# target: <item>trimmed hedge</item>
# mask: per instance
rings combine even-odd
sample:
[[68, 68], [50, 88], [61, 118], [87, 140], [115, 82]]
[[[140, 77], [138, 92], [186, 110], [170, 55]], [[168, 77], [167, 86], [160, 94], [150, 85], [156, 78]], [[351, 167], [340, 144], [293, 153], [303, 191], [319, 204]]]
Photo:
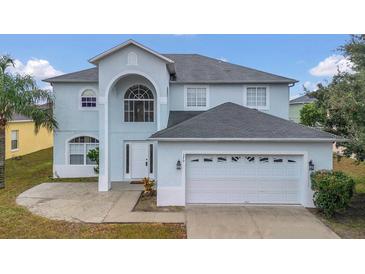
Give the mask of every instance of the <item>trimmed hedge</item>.
[[355, 183], [353, 179], [347, 175], [342, 172], [338, 171], [321, 170], [312, 173], [311, 176], [312, 185], [312, 189], [314, 192], [313, 199], [315, 206], [319, 209], [328, 217], [333, 217], [336, 212], [345, 210], [348, 206], [350, 202], [354, 192], [354, 187]]

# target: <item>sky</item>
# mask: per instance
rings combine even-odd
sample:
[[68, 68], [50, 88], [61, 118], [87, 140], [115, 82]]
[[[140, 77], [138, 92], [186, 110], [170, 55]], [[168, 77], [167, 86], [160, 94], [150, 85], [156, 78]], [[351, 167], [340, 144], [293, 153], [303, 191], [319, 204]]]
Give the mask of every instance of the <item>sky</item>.
[[33, 75], [42, 88], [48, 88], [47, 84], [40, 81], [43, 79], [92, 67], [88, 59], [123, 42], [128, 39], [133, 39], [160, 53], [197, 53], [229, 62], [257, 69], [295, 79], [299, 81], [291, 90], [291, 99], [303, 94], [303, 85], [313, 91], [318, 83], [326, 83], [338, 70], [345, 71], [350, 71], [351, 63], [336, 49], [350, 39], [350, 35], [0, 35], [0, 54], [10, 54], [16, 61], [15, 68], [11, 69], [11, 72], [25, 73]]

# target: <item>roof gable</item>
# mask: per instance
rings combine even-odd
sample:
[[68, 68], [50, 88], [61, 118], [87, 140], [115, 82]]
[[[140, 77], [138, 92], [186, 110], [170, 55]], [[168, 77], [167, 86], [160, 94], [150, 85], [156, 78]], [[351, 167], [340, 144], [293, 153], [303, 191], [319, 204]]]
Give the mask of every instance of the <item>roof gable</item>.
[[154, 139], [202, 139], [208, 140], [211, 139], [297, 139], [301, 140], [314, 139], [318, 139], [334, 140], [339, 137], [326, 132], [300, 125], [290, 121], [252, 109], [232, 103], [225, 103], [218, 106], [175, 125], [155, 133], [149, 138]]
[[148, 48], [143, 45], [138, 43], [135, 41], [130, 39], [121, 44], [114, 47], [90, 59], [89, 58], [89, 62], [96, 65], [97, 64], [104, 58], [122, 49], [131, 45], [133, 45], [145, 51], [150, 53], [155, 56], [161, 59], [167, 63], [173, 64], [175, 62], [165, 56], [164, 56], [153, 50]]
[[306, 104], [316, 101], [316, 98], [310, 97], [308, 95], [305, 95], [301, 96], [297, 98], [290, 100], [289, 104]]

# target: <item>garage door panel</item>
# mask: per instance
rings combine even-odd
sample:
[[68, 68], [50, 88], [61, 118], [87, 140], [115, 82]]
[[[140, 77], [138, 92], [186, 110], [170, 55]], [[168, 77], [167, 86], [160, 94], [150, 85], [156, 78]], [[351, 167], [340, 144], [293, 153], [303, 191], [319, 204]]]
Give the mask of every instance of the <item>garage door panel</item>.
[[186, 174], [186, 189], [187, 203], [299, 203], [300, 181], [302, 169], [302, 156], [255, 155], [193, 155], [187, 157]]

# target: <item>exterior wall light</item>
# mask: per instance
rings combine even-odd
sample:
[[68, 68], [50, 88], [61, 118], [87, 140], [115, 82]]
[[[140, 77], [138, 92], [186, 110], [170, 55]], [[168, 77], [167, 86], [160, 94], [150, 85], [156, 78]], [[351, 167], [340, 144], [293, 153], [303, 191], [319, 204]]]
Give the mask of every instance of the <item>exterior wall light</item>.
[[176, 164], [176, 168], [177, 170], [181, 170], [181, 162], [179, 159]]
[[314, 167], [315, 167], [313, 162], [311, 159], [308, 164], [309, 164], [309, 169], [310, 171], [314, 171]]

